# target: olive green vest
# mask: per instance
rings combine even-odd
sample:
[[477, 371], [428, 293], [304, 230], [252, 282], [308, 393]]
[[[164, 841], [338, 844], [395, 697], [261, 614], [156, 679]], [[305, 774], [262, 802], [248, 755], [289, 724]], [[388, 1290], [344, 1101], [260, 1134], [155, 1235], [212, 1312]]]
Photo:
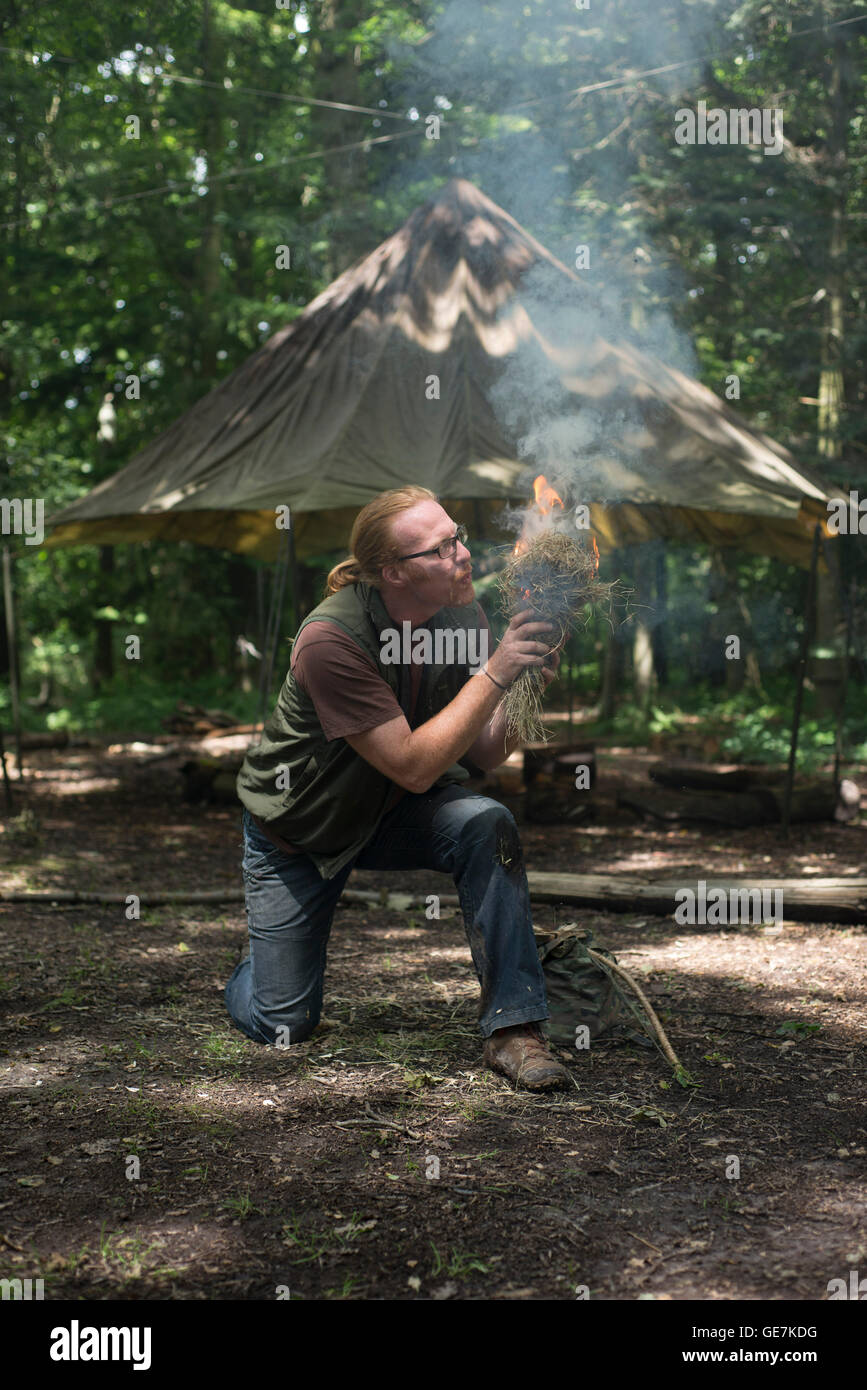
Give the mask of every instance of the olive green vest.
[[[312, 701], [289, 670], [259, 743], [248, 752], [235, 783], [244, 806], [284, 840], [310, 856], [322, 876], [330, 879], [358, 855], [375, 831], [395, 785], [340, 738], [327, 741]], [[328, 620], [344, 630], [373, 661], [409, 720], [411, 693], [411, 665], [381, 661], [383, 629], [402, 630], [387, 612], [377, 589], [361, 583], [347, 586], [325, 599], [302, 623], [299, 632], [310, 622]], [[412, 726], [422, 725], [450, 703], [472, 673], [469, 665], [432, 661], [424, 665]], [[433, 635], [439, 629], [472, 632], [484, 626], [477, 602], [468, 606], [442, 609], [424, 625]], [[437, 787], [467, 779], [467, 771], [456, 763], [437, 780]]]

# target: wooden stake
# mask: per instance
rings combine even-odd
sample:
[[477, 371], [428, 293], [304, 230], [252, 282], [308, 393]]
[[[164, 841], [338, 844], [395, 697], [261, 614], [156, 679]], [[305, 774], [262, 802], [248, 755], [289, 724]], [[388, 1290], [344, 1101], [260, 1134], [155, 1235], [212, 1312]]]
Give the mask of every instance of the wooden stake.
[[800, 665], [796, 689], [787, 777], [782, 812], [781, 827], [782, 837], [787, 838], [789, 834], [790, 813], [795, 771], [798, 740], [803, 698], [803, 691], [806, 672], [812, 624], [812, 616], [816, 584], [818, 556], [821, 533], [821, 526], [818, 522], [814, 529], [811, 562], [808, 581], [801, 649]]

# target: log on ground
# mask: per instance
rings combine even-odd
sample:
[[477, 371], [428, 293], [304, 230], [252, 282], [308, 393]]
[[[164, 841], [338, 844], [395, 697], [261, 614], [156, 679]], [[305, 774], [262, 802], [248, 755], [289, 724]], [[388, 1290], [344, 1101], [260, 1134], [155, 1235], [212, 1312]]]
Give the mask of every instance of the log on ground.
[[[585, 875], [531, 871], [527, 875], [533, 901], [591, 907], [615, 911], [636, 911], [672, 917], [677, 905], [676, 893], [695, 885], [683, 879], [651, 881], [625, 876]], [[863, 923], [867, 918], [867, 878], [778, 879], [740, 878], [707, 878], [706, 893], [721, 887], [727, 894], [732, 890], [782, 890], [784, 919], [817, 922]]]

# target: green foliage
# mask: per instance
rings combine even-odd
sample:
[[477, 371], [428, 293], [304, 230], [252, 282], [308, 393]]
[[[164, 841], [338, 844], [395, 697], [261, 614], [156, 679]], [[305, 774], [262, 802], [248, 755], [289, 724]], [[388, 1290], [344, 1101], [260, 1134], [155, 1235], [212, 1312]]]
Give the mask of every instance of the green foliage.
[[[634, 746], [644, 746], [653, 735], [665, 735], [675, 742], [683, 736], [696, 743], [719, 738], [720, 753], [726, 760], [747, 763], [782, 763], [788, 760], [791, 735], [792, 684], [782, 676], [769, 683], [771, 698], [756, 703], [758, 697], [749, 691], [740, 691], [736, 697], [722, 698], [706, 683], [659, 702], [646, 711], [630, 701], [622, 703], [612, 719], [582, 725], [588, 736], [609, 736]], [[836, 723], [832, 716], [820, 718], [806, 713], [801, 720], [798, 747], [798, 767], [803, 771], [817, 770], [834, 760]], [[867, 761], [867, 691], [849, 687], [843, 742], [846, 758], [855, 762]], [[809, 691], [805, 703], [809, 706], [811, 698]]]
[[[727, 758], [746, 763], [772, 763], [784, 761], [788, 756], [792, 732], [783, 722], [780, 712], [764, 705], [742, 715], [732, 733], [721, 741], [721, 751]], [[802, 769], [815, 768], [833, 757], [834, 731], [830, 726], [823, 728], [818, 720], [807, 720], [802, 722], [799, 733], [799, 764]]]
[[[252, 722], [256, 718], [258, 698], [255, 691], [247, 694], [216, 676], [206, 677], [190, 682], [177, 677], [156, 677], [122, 669], [100, 696], [89, 694], [83, 686], [68, 697], [64, 705], [41, 716], [25, 710], [24, 727], [33, 730], [45, 728], [51, 731], [65, 730], [72, 734], [95, 732], [105, 736], [164, 733], [163, 719], [173, 711], [179, 701], [220, 709], [236, 717], [238, 723]], [[0, 687], [0, 721], [5, 720], [7, 728], [10, 720], [8, 688]]]
[[450, 1256], [439, 1250], [433, 1241], [429, 1241], [434, 1257], [430, 1272], [432, 1277], [437, 1277], [445, 1273], [449, 1278], [462, 1280], [468, 1278], [474, 1273], [486, 1274], [490, 1272], [490, 1266], [484, 1263], [479, 1256], [467, 1252], [463, 1252], [453, 1249]]
[[802, 1038], [811, 1036], [822, 1029], [821, 1024], [797, 1020], [790, 1020], [785, 1022], [777, 1028], [776, 1032], [779, 1036]]

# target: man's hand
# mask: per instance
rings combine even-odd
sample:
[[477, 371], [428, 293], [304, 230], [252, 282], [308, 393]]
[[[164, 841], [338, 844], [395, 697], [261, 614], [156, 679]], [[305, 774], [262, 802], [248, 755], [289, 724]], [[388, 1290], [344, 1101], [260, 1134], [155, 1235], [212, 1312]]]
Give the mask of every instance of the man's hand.
[[[469, 749], [467, 755], [475, 765], [485, 771], [491, 771], [505, 761], [520, 743], [517, 734], [507, 738], [504, 711], [502, 707], [496, 713], [493, 720], [486, 724]], [[545, 663], [538, 668], [545, 689], [557, 677], [561, 651], [566, 637], [545, 659]]]
[[545, 664], [540, 669], [545, 688], [557, 677], [560, 660], [560, 650], [563, 648], [561, 643], [561, 647], [556, 649], [546, 660]]
[[541, 619], [531, 610], [524, 610], [513, 618], [496, 650], [486, 664], [493, 677], [504, 686], [511, 684], [527, 667], [541, 666], [550, 648], [550, 642], [543, 639], [552, 632], [552, 624]]
[[549, 654], [541, 671], [545, 689], [557, 677], [560, 660], [560, 655], [564, 648], [568, 637], [568, 632], [565, 632], [556, 647]]

